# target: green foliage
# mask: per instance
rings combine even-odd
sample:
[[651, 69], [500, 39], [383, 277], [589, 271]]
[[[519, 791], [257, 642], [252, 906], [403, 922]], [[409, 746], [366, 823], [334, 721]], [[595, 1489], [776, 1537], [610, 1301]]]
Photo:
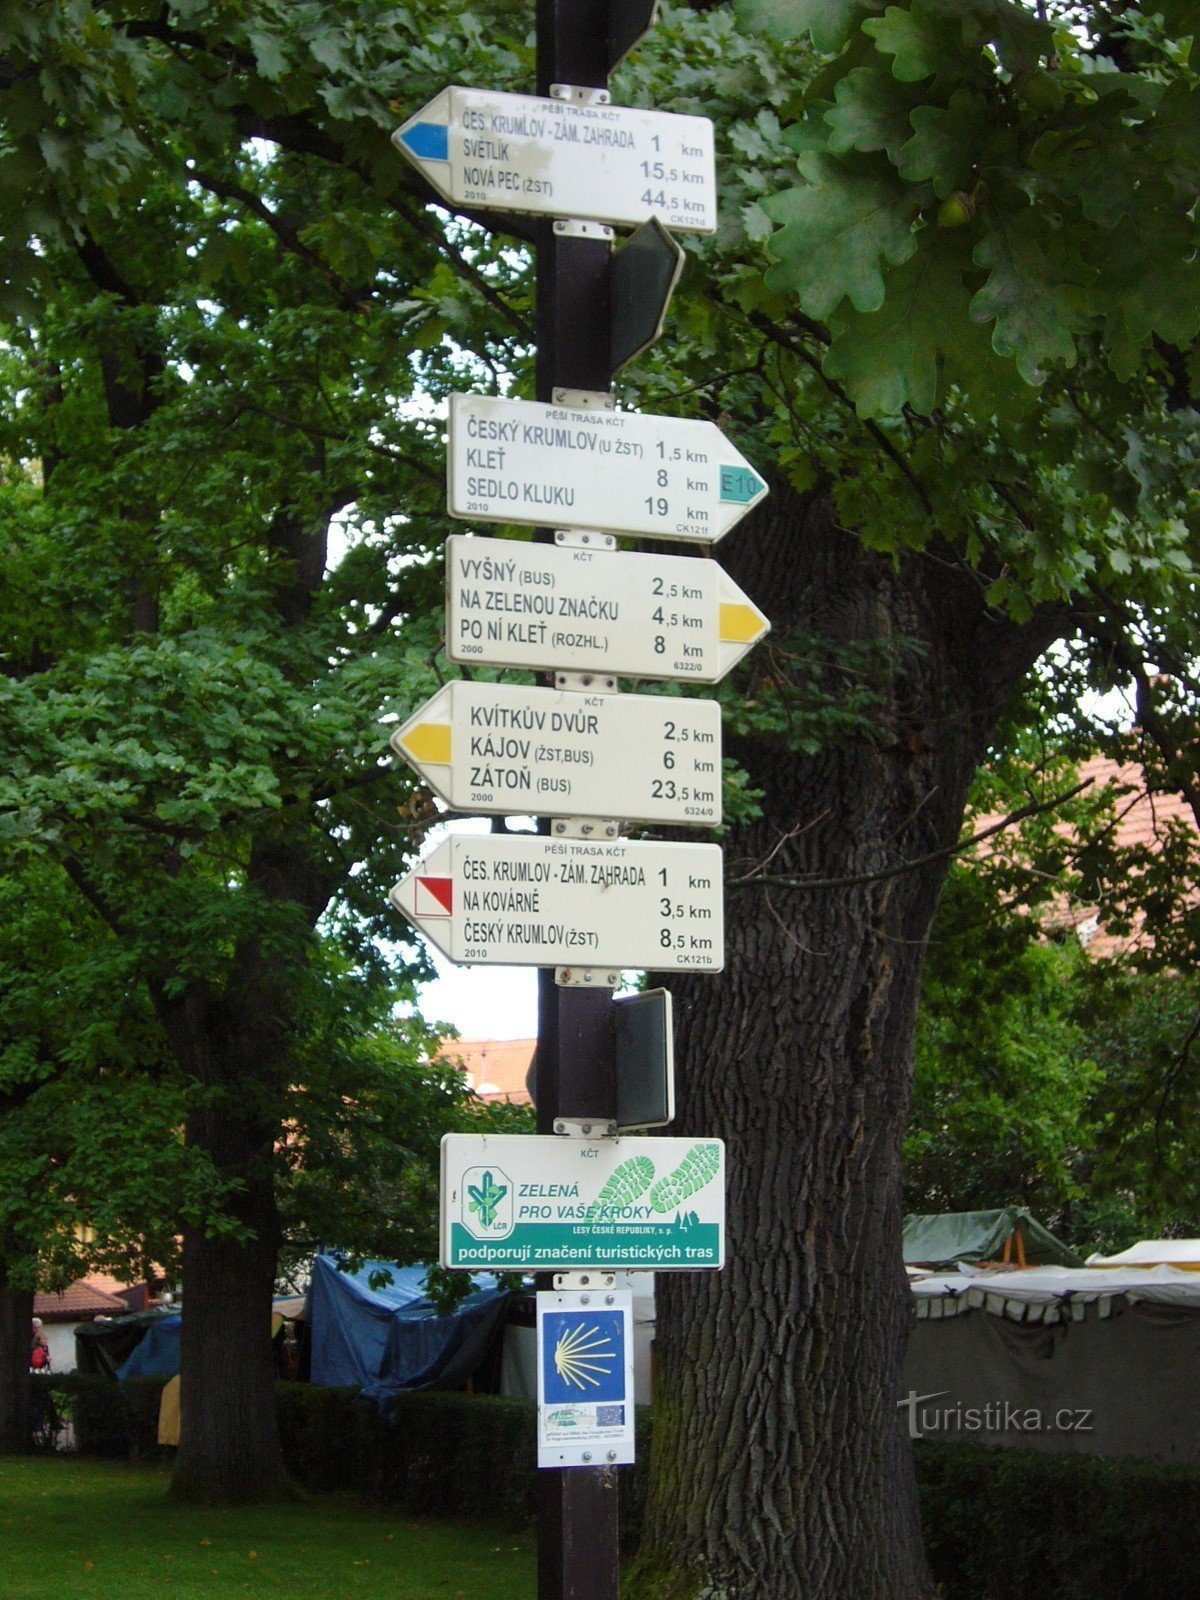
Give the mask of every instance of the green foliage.
[[930, 937], [917, 1027], [915, 1076], [905, 1157], [905, 1209], [921, 1213], [992, 1208], [1011, 1203], [1026, 1204], [1041, 1218], [1056, 1218], [1080, 1193], [1079, 1155], [1087, 1137], [1091, 1095], [1101, 1074], [1088, 1055], [1086, 1034], [1077, 1015], [1088, 958], [1076, 941], [1059, 944], [1046, 941], [1036, 916], [1008, 911], [987, 876], [964, 865], [951, 872]]
[[[515, 1525], [531, 1522], [536, 1508], [537, 1476], [533, 1405], [492, 1396], [465, 1396], [449, 1393], [410, 1393], [397, 1397], [390, 1422], [383, 1419], [375, 1405], [356, 1398], [354, 1392], [290, 1384], [278, 1386], [280, 1425], [289, 1469], [304, 1487], [315, 1491], [352, 1490], [378, 1503], [396, 1505], [409, 1514], [493, 1518]], [[488, 1462], [489, 1491], [480, 1495], [479, 1462]]]
[[[1129, 781], [1087, 789], [1055, 804], [1078, 784], [1067, 741], [1041, 746], [1035, 767], [1026, 758], [1037, 745], [1027, 729], [1014, 748], [1000, 749], [977, 785], [971, 830], [987, 818], [1037, 804], [1044, 808], [990, 839], [978, 854], [952, 868], [929, 940], [916, 1037], [916, 1068], [906, 1158], [906, 1206], [915, 1211], [977, 1209], [1024, 1202], [1083, 1252], [1121, 1250], [1139, 1238], [1193, 1234], [1200, 1226], [1200, 1165], [1195, 1156], [1200, 1097], [1200, 989], [1194, 974], [1194, 893], [1200, 837], [1178, 821], [1165, 831], [1165, 848], [1120, 844], [1119, 821], [1138, 794]], [[1094, 926], [1084, 912], [1100, 920], [1099, 942], [1086, 951], [1075, 925]]]
[[1200, 1227], [1200, 1163], [1197, 1159], [1197, 1130], [1200, 1125], [1200, 982], [1194, 974], [1141, 973], [1118, 970], [1098, 972], [1090, 992], [1081, 997], [1089, 1047], [1101, 1074], [1088, 1113], [1094, 1131], [1087, 1173], [1087, 1199], [1096, 1216], [1084, 1216], [1108, 1248], [1122, 1248], [1139, 1237], [1195, 1236]]
[[[457, 1082], [424, 1064], [431, 1043], [421, 1025], [390, 1022], [427, 968], [383, 897], [421, 848], [434, 808], [385, 754], [387, 729], [437, 686], [443, 493], [440, 403], [455, 388], [529, 393], [532, 295], [529, 250], [430, 207], [387, 141], [392, 126], [450, 81], [531, 88], [532, 45], [510, 5], [284, 4], [282, 0], [73, 1], [0, 18], [7, 82], [0, 111], [0, 638], [0, 860], [30, 972], [66, 974], [48, 1004], [25, 982], [3, 1069], [21, 1087], [80, 1050], [79, 1073], [155, 1074], [198, 1127], [220, 1109], [281, 1129], [279, 1198], [296, 1255], [323, 1238], [404, 1260], [429, 1254], [437, 1137], [468, 1109]], [[1077, 742], [1098, 722], [1083, 691], [1129, 680], [1128, 654], [1173, 674], [1174, 690], [1149, 694], [1167, 724], [1158, 778], [1179, 785], [1195, 767], [1196, 384], [1196, 80], [1176, 2], [1058, 31], [1010, 0], [916, 0], [896, 5], [747, 0], [742, 9], [671, 6], [615, 84], [620, 99], [715, 119], [723, 210], [717, 236], [692, 244], [666, 339], [621, 378], [622, 404], [716, 419], [757, 466], [894, 558], [918, 611], [897, 624], [881, 589], [879, 636], [835, 650], [820, 628], [775, 632], [719, 692], [742, 748], [783, 741], [802, 758], [866, 738], [892, 764], [944, 732], [886, 722], [919, 636], [938, 636], [941, 573], [972, 573], [992, 609], [1047, 642], [1082, 629], [1090, 641], [1049, 669]], [[1050, 1059], [1067, 954], [1006, 936], [980, 953], [972, 974], [1001, 1011], [983, 1033], [996, 1061], [944, 1013], [967, 1017], [976, 991], [943, 970], [943, 1043], [963, 1052], [979, 1092], [956, 1099], [944, 1055], [929, 1048], [930, 1164], [949, 1143], [1018, 1125], [993, 1168], [1014, 1184], [1031, 1174], [1065, 1205], [1084, 1184], [1064, 1122], [1092, 1082], [1087, 1032], [1074, 1068]], [[190, 1211], [205, 1228], [239, 1227], [237, 1171], [200, 1172]], [[1006, 693], [1012, 661], [982, 637], [961, 676]], [[1074, 873], [1089, 894], [1106, 873], [1100, 806]], [[1047, 874], [1062, 858], [1050, 822], [1030, 837]], [[60, 1013], [73, 1021], [32, 1051], [20, 1034]], [[1012, 997], [995, 993], [989, 961], [1021, 975]], [[761, 806], [748, 778], [731, 786], [743, 819]], [[1176, 954], [1196, 928], [1177, 914]]]
[[764, 208], [782, 227], [774, 242], [779, 261], [766, 275], [769, 288], [797, 293], [812, 316], [827, 317], [845, 296], [859, 312], [877, 311], [884, 298], [883, 267], [888, 263], [899, 266], [916, 248], [910, 221], [911, 198], [904, 184], [883, 172], [847, 171], [836, 185], [823, 181], [830, 171], [828, 158], [808, 158], [807, 166], [815, 174], [813, 183], [772, 198]]
[[106, 1459], [151, 1459], [158, 1454], [157, 1429], [164, 1380], [157, 1378], [132, 1378], [119, 1383], [107, 1376], [70, 1373], [32, 1381], [45, 1384], [60, 1415], [71, 1420], [75, 1449], [83, 1456]]
[[844, 43], [852, 23], [865, 7], [861, 0], [739, 0], [738, 15], [749, 30], [762, 32], [773, 39], [792, 39], [809, 32], [817, 47], [823, 50], [834, 50]]
[[254, 1126], [261, 1151], [278, 1127], [275, 1180], [292, 1262], [323, 1240], [406, 1260], [433, 1256], [438, 1139], [479, 1117], [457, 1072], [427, 1065], [436, 1043], [419, 1021], [392, 1021], [426, 968], [383, 898], [419, 847], [434, 810], [389, 760], [386, 727], [434, 688], [439, 578], [431, 561], [445, 532], [439, 429], [427, 401], [462, 383], [462, 343], [482, 346], [487, 292], [514, 296], [511, 323], [485, 340], [491, 359], [512, 368], [524, 346], [523, 263], [462, 225], [432, 220], [389, 145], [396, 100], [439, 89], [449, 57], [466, 81], [521, 79], [529, 48], [486, 12], [449, 5], [441, 16], [374, 2], [349, 22], [339, 6], [176, 0], [165, 6], [74, 3], [1, 18], [0, 196], [5, 326], [0, 362], [0, 896], [4, 908], [0, 1025], [0, 1247], [56, 1282], [92, 1260], [128, 1270], [150, 1259], [172, 1266], [181, 1226], [245, 1237], [248, 1193], [263, 1171], [195, 1135], [218, 1124]]
[[[798, 177], [766, 209], [783, 226], [772, 239], [770, 283], [812, 317], [825, 319], [848, 297], [841, 340], [855, 339], [853, 324], [893, 299], [901, 308], [913, 295], [905, 264], [921, 243], [940, 288], [950, 284], [939, 336], [928, 338], [929, 360], [915, 381], [887, 375], [886, 347], [857, 339], [858, 361], [839, 372], [864, 416], [896, 416], [906, 407], [927, 415], [957, 392], [983, 417], [996, 409], [986, 362], [980, 383], [968, 365], [940, 370], [936, 352], [977, 323], [1031, 386], [1076, 364], [1081, 339], [1125, 381], [1154, 361], [1155, 339], [1186, 349], [1200, 330], [1200, 266], [1193, 204], [1200, 178], [1195, 128], [1200, 125], [1200, 87], [1176, 38], [1195, 29], [1176, 9], [1154, 24], [1132, 13], [1056, 29], [1013, 0], [907, 0], [873, 16], [851, 7], [818, 42], [841, 49], [836, 61], [812, 79], [799, 101], [802, 117], [787, 136], [800, 153]], [[747, 7], [745, 22], [776, 37], [796, 37], [812, 22], [804, 9]], [[964, 227], [971, 249], [943, 255], [947, 225]], [[828, 245], [812, 250], [822, 224], [831, 238], [853, 240], [850, 260]], [[1028, 410], [1015, 389], [1005, 397], [1004, 414]]]
[[15, 1282], [61, 1287], [88, 1268], [100, 1266], [136, 1282], [157, 1265], [171, 1271], [177, 1263], [179, 1222], [212, 1213], [230, 1230], [223, 1206], [232, 1193], [200, 1152], [183, 1144], [183, 1124], [195, 1097], [167, 1070], [160, 1038], [134, 974], [88, 914], [79, 918], [64, 884], [38, 866], [0, 875], [0, 1248]]
[[1119, 1593], [1131, 1600], [1153, 1600], [1154, 1596], [1188, 1587], [1197, 1552], [1188, 1506], [1196, 1491], [1196, 1464], [1029, 1451], [984, 1445], [919, 1442], [914, 1446], [927, 1553], [934, 1576], [947, 1600], [1028, 1600], [1050, 1593], [1058, 1600], [1089, 1600], [1098, 1593]]

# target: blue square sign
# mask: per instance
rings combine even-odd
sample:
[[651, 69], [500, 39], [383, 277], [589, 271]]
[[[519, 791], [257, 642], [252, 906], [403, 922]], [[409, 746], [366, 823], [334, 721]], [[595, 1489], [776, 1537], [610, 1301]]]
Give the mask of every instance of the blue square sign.
[[556, 1469], [633, 1463], [635, 1456], [633, 1383], [632, 1291], [610, 1288], [611, 1278], [599, 1294], [595, 1288], [540, 1291], [537, 1296], [538, 1378], [538, 1467]]
[[621, 1311], [574, 1309], [549, 1311], [544, 1314], [542, 1344], [544, 1404], [549, 1405], [626, 1401], [625, 1317]]

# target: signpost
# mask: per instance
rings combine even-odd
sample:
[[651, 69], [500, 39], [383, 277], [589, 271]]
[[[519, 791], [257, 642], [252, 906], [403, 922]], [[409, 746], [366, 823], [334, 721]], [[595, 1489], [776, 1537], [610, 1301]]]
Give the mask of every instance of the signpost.
[[447, 1268], [495, 1271], [567, 1270], [596, 1272], [716, 1269], [724, 1265], [725, 1201], [724, 1146], [720, 1140], [643, 1136], [632, 1138], [565, 1138], [554, 1135], [493, 1135], [449, 1134], [441, 1145], [441, 1264]]
[[717, 228], [713, 125], [708, 119], [611, 105], [605, 98], [545, 98], [453, 86], [442, 91], [395, 132], [393, 142], [443, 197], [456, 205], [633, 227], [655, 216], [673, 231], [709, 234]]
[[[447, 652], [454, 662], [554, 673], [553, 689], [455, 681], [395, 732], [392, 745], [450, 805], [481, 812], [539, 811], [540, 834], [447, 838], [390, 893], [393, 904], [454, 961], [538, 965], [537, 1137], [451, 1136], [443, 1142], [442, 1257], [445, 1266], [539, 1271], [539, 1466], [538, 1600], [616, 1600], [618, 1586], [617, 1463], [633, 1460], [629, 1306], [610, 1275], [618, 1268], [719, 1268], [724, 1256], [724, 1153], [719, 1139], [618, 1138], [618, 1128], [665, 1126], [673, 1113], [671, 1014], [665, 991], [613, 1001], [621, 968], [718, 972], [723, 962], [723, 878], [719, 846], [621, 840], [618, 819], [710, 826], [721, 818], [718, 708], [703, 701], [615, 694], [618, 676], [716, 683], [767, 630], [766, 619], [712, 561], [615, 552], [617, 534], [713, 545], [766, 496], [766, 484], [712, 423], [616, 411], [613, 374], [659, 336], [683, 255], [672, 232], [712, 233], [717, 223], [712, 127], [708, 119], [611, 106], [607, 73], [652, 25], [657, 0], [537, 0], [537, 96], [447, 87], [393, 135], [398, 148], [452, 206], [536, 217], [536, 401], [459, 395], [451, 398], [448, 497], [453, 516], [535, 527], [535, 544], [455, 536], [447, 544]], [[635, 230], [616, 249], [613, 228]]]
[[389, 893], [391, 902], [443, 953], [458, 963], [609, 968], [614, 987], [621, 967], [717, 972], [723, 962], [723, 882], [721, 849], [715, 845], [597, 838], [593, 840], [524, 835], [495, 834], [448, 837]]
[[459, 393], [450, 400], [448, 471], [449, 509], [453, 516], [512, 524], [598, 530], [694, 543], [716, 543], [768, 494], [766, 484], [714, 423], [596, 408], [578, 408]]
[[631, 1464], [634, 1460], [633, 1297], [629, 1291], [576, 1291], [544, 1291], [537, 1295], [538, 1466], [544, 1468]]
[[583, 672], [708, 684], [718, 682], [770, 629], [762, 612], [712, 559], [607, 551], [599, 538], [591, 549], [577, 541], [568, 546], [454, 535], [446, 541], [446, 652], [451, 661], [472, 665]]
[[[583, 816], [714, 827], [721, 819], [721, 716], [717, 702], [659, 696], [592, 694], [459, 680], [446, 685], [391, 737], [392, 748], [411, 764], [437, 794], [455, 809], [484, 813]], [[536, 632], [546, 625], [535, 620], [522, 626]]]

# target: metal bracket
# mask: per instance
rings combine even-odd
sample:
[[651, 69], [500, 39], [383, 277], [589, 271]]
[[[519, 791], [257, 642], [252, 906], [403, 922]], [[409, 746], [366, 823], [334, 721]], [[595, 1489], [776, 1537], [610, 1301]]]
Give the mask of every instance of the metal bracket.
[[608, 1138], [616, 1136], [618, 1132], [615, 1120], [596, 1118], [581, 1119], [569, 1118], [555, 1118], [554, 1130], [556, 1134], [573, 1138], [590, 1139]]
[[580, 105], [607, 105], [611, 103], [611, 93], [608, 89], [555, 83], [550, 85], [550, 98]]
[[586, 220], [566, 218], [554, 220], [554, 231], [557, 236], [597, 240], [603, 242], [612, 242], [615, 237], [614, 229], [608, 225]]
[[553, 1274], [555, 1290], [568, 1292], [589, 1291], [600, 1294], [614, 1290], [616, 1282], [615, 1274], [608, 1272], [589, 1272], [570, 1271]]
[[609, 551], [617, 550], [616, 535], [576, 530], [555, 530], [555, 544], [560, 547], [578, 549], [595, 549]]
[[621, 836], [619, 823], [614, 820], [587, 818], [564, 818], [553, 821], [552, 828], [553, 837], [584, 839], [592, 841], [603, 839], [613, 840]]
[[618, 692], [618, 679], [614, 674], [572, 671], [555, 671], [555, 688], [561, 691], [599, 695], [614, 694]]
[[561, 966], [555, 968], [555, 982], [560, 987], [586, 987], [615, 989], [620, 983], [620, 972], [608, 969], [585, 967], [569, 967]]
[[596, 391], [576, 389], [556, 386], [553, 390], [553, 405], [578, 409], [611, 411], [615, 410], [615, 395], [610, 391]]

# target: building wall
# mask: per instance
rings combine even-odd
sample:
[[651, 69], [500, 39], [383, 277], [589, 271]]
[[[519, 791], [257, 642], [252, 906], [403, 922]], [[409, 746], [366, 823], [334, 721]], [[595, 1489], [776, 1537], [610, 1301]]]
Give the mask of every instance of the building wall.
[[76, 1354], [74, 1334], [78, 1323], [45, 1323], [43, 1329], [50, 1349], [51, 1371], [56, 1374], [61, 1374], [74, 1371], [76, 1367]]

